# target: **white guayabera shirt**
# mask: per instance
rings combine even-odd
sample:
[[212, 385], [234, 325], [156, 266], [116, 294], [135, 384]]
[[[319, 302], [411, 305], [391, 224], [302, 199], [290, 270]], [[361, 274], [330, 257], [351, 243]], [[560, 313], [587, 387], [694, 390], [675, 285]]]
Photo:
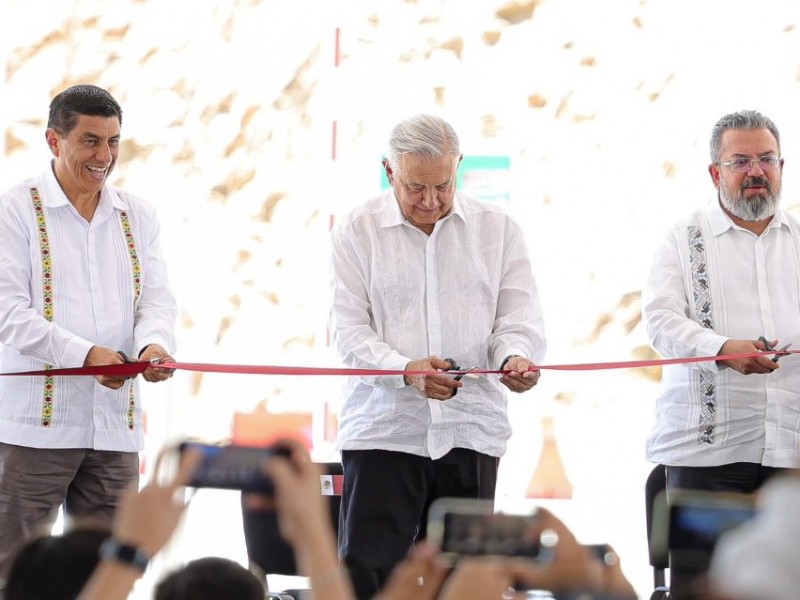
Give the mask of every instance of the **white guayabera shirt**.
[[[174, 351], [175, 300], [168, 287], [167, 276], [159, 241], [159, 227], [153, 206], [112, 186], [105, 186], [91, 223], [82, 218], [64, 195], [50, 167], [39, 177], [25, 181], [0, 196], [0, 372], [41, 370], [47, 367], [81, 367], [90, 348], [98, 344], [134, 357], [150, 343], [160, 344], [169, 352]], [[140, 451], [143, 442], [141, 409], [135, 380], [129, 380], [119, 391], [103, 387], [92, 377], [0, 377], [0, 442], [38, 448], [85, 448], [131, 452]]]
[[[451, 213], [437, 222], [430, 237], [406, 221], [391, 190], [351, 213], [332, 233], [333, 301], [332, 313], [337, 349], [349, 367], [403, 370], [408, 362], [432, 355], [453, 359], [460, 365], [497, 369], [505, 357], [517, 353], [539, 363], [544, 359], [545, 345], [541, 307], [521, 229], [499, 208], [456, 193]], [[500, 457], [504, 452], [511, 430], [507, 417], [505, 388], [500, 384], [498, 375], [488, 375], [465, 384], [454, 398], [444, 402], [425, 398], [417, 389], [405, 385], [402, 376], [352, 377], [345, 387], [345, 401], [341, 411], [338, 446], [341, 450], [378, 449], [399, 451], [438, 459], [457, 446]]]
[[[709, 206], [673, 228], [657, 249], [643, 294], [643, 313], [652, 346], [666, 358], [716, 356], [727, 339], [779, 339], [781, 346], [791, 342], [800, 346], [800, 234], [796, 220], [780, 209], [760, 237], [734, 224], [714, 199]], [[684, 365], [670, 365], [663, 368], [661, 395], [658, 400], [656, 422], [647, 444], [647, 456], [650, 461], [677, 466], [714, 466], [736, 462], [753, 462], [775, 467], [798, 467], [800, 456], [800, 363], [794, 355], [781, 358], [781, 368], [768, 375], [744, 375], [728, 368], [719, 368], [715, 361]]]

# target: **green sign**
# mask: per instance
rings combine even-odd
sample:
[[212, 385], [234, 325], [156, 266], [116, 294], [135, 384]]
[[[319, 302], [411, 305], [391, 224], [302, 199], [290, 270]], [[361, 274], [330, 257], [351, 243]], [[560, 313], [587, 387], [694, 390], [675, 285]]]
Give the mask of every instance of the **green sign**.
[[[506, 156], [464, 156], [459, 168], [456, 180], [457, 188], [464, 193], [482, 200], [491, 202], [500, 201], [507, 202], [510, 197], [510, 158]], [[381, 190], [387, 190], [390, 186], [383, 168], [381, 169]]]

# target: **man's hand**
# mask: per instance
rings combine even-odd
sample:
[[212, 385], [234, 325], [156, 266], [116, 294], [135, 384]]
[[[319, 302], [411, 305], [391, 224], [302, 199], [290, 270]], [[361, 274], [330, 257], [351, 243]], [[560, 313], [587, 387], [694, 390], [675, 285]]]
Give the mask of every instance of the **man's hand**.
[[[414, 387], [427, 398], [443, 401], [452, 398], [453, 390], [464, 386], [461, 382], [453, 380], [453, 376], [432, 374], [430, 375], [406, 375], [404, 379], [405, 383]], [[406, 366], [406, 371], [425, 371], [448, 370], [454, 367], [451, 363], [435, 356], [430, 356], [426, 358], [409, 362]]]
[[436, 598], [442, 600], [458, 600], [466, 598], [495, 598], [521, 600], [528, 596], [524, 592], [510, 594], [510, 589], [515, 584], [516, 576], [515, 562], [502, 557], [484, 556], [466, 556], [459, 559], [452, 574], [445, 582], [440, 593]]
[[[412, 552], [393, 569], [388, 580], [374, 600], [434, 600], [441, 597], [439, 593], [443, 583], [451, 569], [445, 563], [438, 559], [438, 551], [426, 541], [416, 541]], [[476, 595], [470, 597], [480, 597]]]
[[522, 558], [507, 559], [516, 567], [515, 580], [531, 588], [551, 591], [556, 595], [581, 592], [622, 600], [635, 600], [637, 596], [632, 586], [623, 574], [618, 556], [614, 553], [612, 548], [607, 547], [607, 560], [601, 561], [594, 552], [578, 543], [572, 531], [568, 529], [564, 523], [544, 508], [538, 508], [537, 512], [542, 530], [550, 530], [556, 533], [558, 542], [553, 548], [553, 555], [551, 561], [544, 563], [533, 563]]
[[[126, 360], [117, 352], [101, 346], [93, 346], [88, 353], [85, 359], [83, 366], [87, 367], [114, 364], [123, 364]], [[94, 375], [95, 379], [102, 385], [115, 390], [121, 388], [128, 378], [124, 376]]]
[[[718, 360], [717, 364], [721, 366], [726, 366], [736, 371], [745, 375], [754, 374], [765, 374], [770, 373], [779, 368], [780, 365], [767, 356], [759, 356], [759, 357]], [[763, 342], [756, 340], [736, 340], [730, 339], [724, 343], [718, 354], [720, 356], [724, 355], [743, 354], [769, 350]], [[775, 340], [771, 343], [772, 347], [776, 347], [779, 341]]]
[[161, 478], [160, 473], [169, 453], [173, 451], [169, 448], [162, 451], [157, 458], [153, 481], [138, 491], [138, 484], [131, 485], [122, 496], [114, 518], [112, 529], [115, 539], [143, 548], [151, 557], [163, 548], [172, 537], [180, 522], [186, 509], [186, 505], [182, 493], [180, 493], [200, 464], [203, 455], [192, 449], [183, 454], [177, 473], [172, 481], [163, 484], [157, 483]]
[[275, 487], [274, 498], [253, 493], [245, 494], [242, 505], [249, 510], [268, 509], [277, 509], [278, 521], [281, 534], [297, 551], [308, 552], [322, 540], [333, 548], [336, 544], [331, 527], [327, 497], [320, 494], [320, 477], [322, 473], [320, 466], [312, 461], [308, 451], [300, 441], [289, 439], [280, 439], [277, 444], [290, 450], [290, 457], [274, 456], [265, 460], [261, 470], [274, 482]]
[[540, 370], [528, 370], [534, 364], [526, 358], [520, 356], [516, 356], [509, 359], [502, 369], [510, 371], [502, 376], [500, 380], [510, 391], [518, 393], [526, 392], [536, 385], [540, 376]]
[[[173, 358], [168, 354], [164, 348], [157, 344], [149, 344], [140, 355], [139, 360], [149, 362], [156, 360], [163, 362], [175, 362]], [[163, 381], [171, 377], [174, 373], [174, 369], [161, 367], [157, 364], [150, 364], [142, 374], [145, 380], [149, 382], [156, 382]]]

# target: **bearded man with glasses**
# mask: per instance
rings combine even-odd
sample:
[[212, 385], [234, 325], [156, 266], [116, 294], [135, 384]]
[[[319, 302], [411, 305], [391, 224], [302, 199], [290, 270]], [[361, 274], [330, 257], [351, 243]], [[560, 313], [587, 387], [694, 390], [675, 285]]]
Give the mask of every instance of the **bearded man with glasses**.
[[[753, 493], [773, 474], [800, 465], [800, 370], [793, 356], [777, 362], [790, 343], [800, 341], [800, 229], [796, 220], [779, 208], [783, 159], [780, 155], [780, 135], [774, 123], [759, 112], [749, 110], [723, 116], [713, 128], [710, 144], [711, 163], [708, 168], [717, 193], [711, 203], [671, 229], [656, 251], [643, 296], [643, 314], [652, 347], [666, 358], [720, 356], [718, 361], [664, 366], [655, 424], [647, 443], [647, 459], [666, 465], [668, 501], [681, 489]], [[681, 565], [671, 565], [672, 598], [694, 598], [689, 578]], [[776, 350], [773, 356], [741, 357], [747, 354]]]

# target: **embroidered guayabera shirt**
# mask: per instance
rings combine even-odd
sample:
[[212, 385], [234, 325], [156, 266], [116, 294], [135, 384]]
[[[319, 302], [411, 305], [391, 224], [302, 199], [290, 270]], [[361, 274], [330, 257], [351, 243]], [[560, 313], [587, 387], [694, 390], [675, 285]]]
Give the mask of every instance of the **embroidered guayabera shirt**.
[[[159, 244], [159, 227], [153, 207], [113, 186], [105, 186], [91, 223], [82, 218], [64, 195], [50, 167], [39, 177], [23, 182], [0, 196], [0, 373], [82, 366], [92, 345], [101, 345], [135, 357], [147, 344], [158, 343], [170, 352], [174, 351], [175, 300], [168, 287], [167, 275]], [[134, 452], [143, 448], [142, 417], [137, 388], [139, 377], [115, 391], [100, 385], [93, 377], [0, 377], [0, 442], [39, 448], [82, 448]]]
[[[515, 353], [541, 363], [545, 350], [541, 307], [521, 229], [498, 208], [457, 193], [450, 214], [437, 222], [430, 237], [406, 221], [391, 190], [350, 214], [333, 232], [332, 250], [334, 299], [332, 313], [337, 348], [344, 362], [352, 368], [404, 369], [408, 362], [432, 355], [454, 359], [459, 365], [498, 368], [505, 357]], [[507, 416], [505, 389], [494, 375], [467, 382], [452, 399], [445, 402], [427, 399], [415, 388], [405, 385], [402, 376], [352, 377], [345, 388], [338, 443], [340, 449], [385, 449], [438, 458], [457, 446], [495, 456], [503, 455], [511, 431]]]
[[[673, 228], [658, 247], [643, 294], [643, 312], [652, 346], [665, 358], [716, 356], [727, 339], [756, 339], [760, 336], [800, 346], [800, 237], [796, 220], [780, 210], [760, 237], [734, 224], [714, 200], [709, 206]], [[664, 366], [655, 425], [647, 444], [647, 456], [650, 461], [677, 466], [714, 466], [736, 462], [751, 462], [780, 467], [797, 467], [800, 460], [800, 362], [794, 355], [781, 359], [781, 368], [769, 375], [744, 375], [711, 362]]]

